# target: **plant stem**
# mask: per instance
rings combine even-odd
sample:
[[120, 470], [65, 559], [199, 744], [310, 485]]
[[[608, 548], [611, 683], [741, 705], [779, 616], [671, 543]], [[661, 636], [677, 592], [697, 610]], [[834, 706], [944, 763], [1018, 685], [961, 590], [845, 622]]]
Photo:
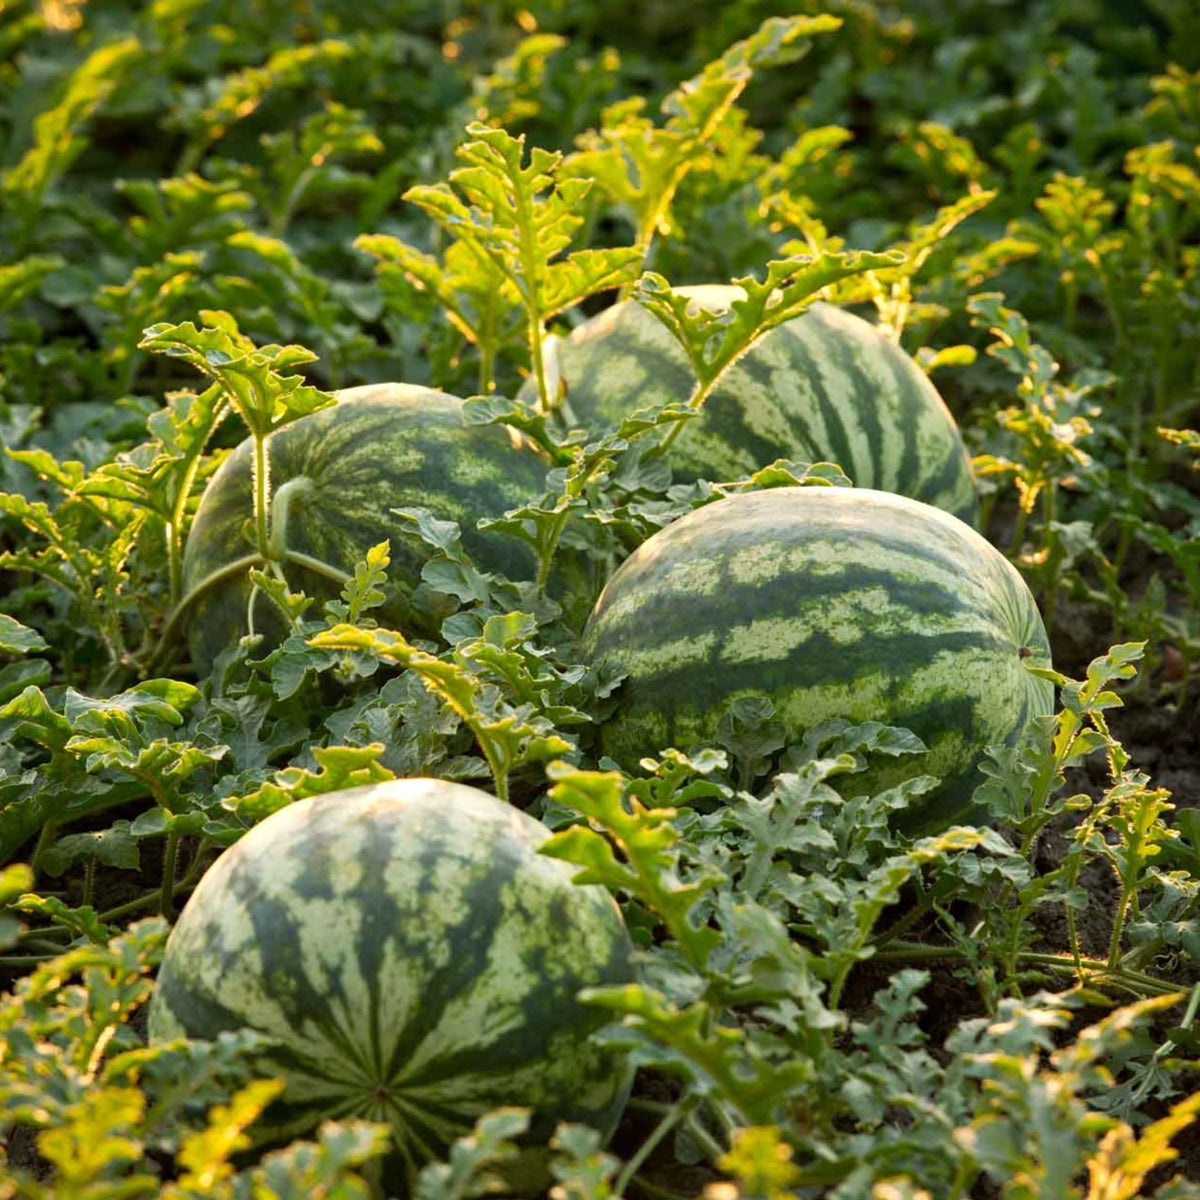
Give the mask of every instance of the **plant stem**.
[[686, 1200], [686, 1198], [678, 1194], [649, 1181], [642, 1176], [634, 1176], [632, 1181], [636, 1184], [638, 1188], [659, 1200]]
[[[664, 455], [679, 435], [685, 423], [686, 418], [676, 418], [664, 437], [650, 453]], [[719, 376], [715, 376], [706, 386], [698, 382], [687, 402], [687, 408], [694, 410], [701, 409]]]
[[264, 556], [254, 553], [243, 556], [213, 571], [198, 582], [176, 605], [169, 615], [160, 635], [158, 644], [149, 662], [148, 670], [152, 673], [172, 641], [183, 617], [191, 606], [205, 594], [226, 581], [246, 572], [252, 567], [262, 566], [265, 561]]
[[257, 431], [252, 431], [254, 455], [253, 488], [253, 506], [256, 544], [260, 555], [265, 559], [270, 559], [270, 540], [268, 519], [270, 507], [269, 503], [270, 491], [270, 464], [265, 435]]
[[105, 923], [109, 922], [151, 906], [161, 901], [161, 890], [150, 892], [134, 900], [126, 902], [100, 914], [98, 919]]
[[[1049, 550], [1049, 575], [1046, 586], [1043, 608], [1044, 625], [1048, 636], [1052, 635], [1062, 555], [1056, 540]], [[1056, 520], [1056, 492], [1057, 484], [1052, 480], [1046, 486], [1043, 493], [1043, 541], [1049, 546], [1052, 535], [1051, 526]]]
[[165, 537], [168, 565], [169, 603], [172, 609], [178, 605], [182, 590], [182, 540], [179, 527], [174, 520], [168, 520], [165, 524]]
[[34, 937], [23, 941], [23, 945], [34, 951], [41, 951], [56, 956], [65, 952], [65, 947], [56, 944], [48, 940]]
[[486, 395], [492, 392], [494, 384], [494, 364], [495, 348], [490, 339], [486, 341], [480, 340], [477, 344], [480, 356], [478, 382], [478, 389], [480, 393]]
[[[1110, 968], [1106, 960], [1080, 957], [1079, 962], [1085, 971], [1119, 980], [1136, 989], [1152, 995], [1173, 995], [1180, 989], [1147, 974], [1123, 968]], [[903, 961], [965, 959], [963, 953], [955, 947], [912, 944], [905, 944], [897, 948], [878, 952], [872, 957], [877, 961]], [[1072, 956], [1062, 954], [1022, 952], [1018, 956], [1018, 961], [1071, 973], [1076, 972], [1076, 962]]]
[[172, 916], [175, 879], [175, 871], [179, 840], [179, 834], [175, 832], [170, 832], [167, 837], [163, 866], [162, 886], [160, 897], [160, 913], [168, 919]]
[[188, 868], [182, 880], [182, 884], [189, 884], [196, 879], [200, 871], [200, 865], [205, 851], [209, 848], [210, 840], [207, 836], [201, 836]]
[[284, 561], [301, 566], [334, 582], [343, 585], [352, 580], [353, 576], [321, 560], [298, 551], [287, 549], [284, 554]]
[[528, 195], [523, 187], [518, 186], [515, 190], [517, 209], [517, 225], [520, 232], [520, 255], [524, 286], [520, 289], [528, 317], [528, 333], [538, 397], [538, 412], [548, 416], [554, 407], [547, 392], [543, 346], [544, 329], [539, 278], [539, 250], [534, 245], [532, 236], [535, 225]]
[[41, 857], [57, 832], [57, 822], [49, 820], [43, 825], [30, 860], [30, 864], [35, 874], [38, 870]]
[[[1071, 952], [1077, 976], [1082, 977], [1083, 973], [1083, 966], [1082, 945], [1075, 916], [1074, 909], [1070, 903], [1064, 904]], [[1071, 890], [1076, 886], [1082, 859], [1077, 862], [1070, 883]]]
[[[1124, 930], [1126, 913], [1136, 887], [1135, 883], [1122, 878], [1122, 886], [1116, 907], [1109, 945], [1107, 964], [1109, 969], [1118, 969], [1121, 957], [1121, 940]], [[1136, 871], [1132, 873], [1136, 878]]]
[[1028, 511], [1023, 503], [1019, 503], [1017, 517], [1009, 547], [1008, 553], [1010, 558], [1015, 557], [1019, 552], [1023, 541], [1029, 515]]
[[922, 916], [928, 912], [928, 908], [925, 904], [915, 907], [880, 934], [877, 938], [872, 940], [874, 945], [878, 947], [887, 944], [918, 922]]
[[274, 237], [283, 237], [295, 210], [317, 171], [316, 166], [309, 166], [299, 174], [292, 187], [285, 198], [282, 206], [273, 216], [270, 222], [270, 231]]
[[699, 1142], [708, 1155], [710, 1162], [714, 1162], [725, 1154], [725, 1149], [699, 1121], [697, 1114], [693, 1113], [687, 1120], [687, 1127], [692, 1136]]
[[613, 1190], [616, 1196], [623, 1196], [630, 1181], [653, 1151], [679, 1122], [687, 1118], [697, 1103], [696, 1098], [692, 1097], [678, 1101], [627, 1162], [616, 1179]]
[[299, 475], [286, 481], [277, 488], [270, 502], [268, 552], [267, 558], [278, 561], [283, 559], [287, 551], [287, 540], [289, 520], [295, 500], [303, 497], [312, 491], [314, 484], [308, 476]]
[[96, 857], [88, 857], [85, 866], [85, 870], [81, 901], [81, 906], [86, 907], [91, 905], [93, 897], [96, 868]]

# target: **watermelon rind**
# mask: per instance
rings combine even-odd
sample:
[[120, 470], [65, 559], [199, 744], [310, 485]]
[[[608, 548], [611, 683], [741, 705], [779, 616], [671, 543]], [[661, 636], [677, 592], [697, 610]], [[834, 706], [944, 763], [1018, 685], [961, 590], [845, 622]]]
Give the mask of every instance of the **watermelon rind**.
[[[733, 481], [779, 459], [836, 462], [856, 485], [906, 495], [941, 508], [973, 525], [978, 523], [978, 498], [968, 455], [954, 419], [938, 391], [909, 355], [861, 317], [820, 301], [762, 337], [726, 373], [706, 400], [701, 417], [687, 422], [670, 449], [669, 460], [677, 481]], [[647, 309], [631, 299], [609, 307], [552, 344], [556, 379], [565, 387], [564, 418], [595, 433], [642, 409], [686, 403], [696, 382], [684, 353], [667, 328]], [[701, 307], [722, 312], [743, 292], [734, 285], [709, 285], [676, 288]], [[521, 395], [533, 398], [533, 384], [528, 380]]]
[[222, 855], [197, 886], [170, 937], [149, 1012], [149, 1036], [156, 1043], [182, 1036], [211, 1039], [228, 1030], [250, 1028], [276, 1041], [255, 1065], [264, 1074], [282, 1076], [286, 1089], [254, 1130], [260, 1146], [303, 1136], [325, 1119], [363, 1118], [390, 1123], [393, 1141], [384, 1172], [390, 1188], [408, 1192], [416, 1172], [471, 1129], [480, 1115], [505, 1104], [531, 1108], [530, 1145], [544, 1145], [559, 1121], [584, 1122], [610, 1137], [629, 1094], [632, 1068], [591, 1035], [607, 1017], [577, 999], [582, 987], [632, 982], [631, 945], [615, 902], [605, 888], [572, 884], [575, 867], [537, 853], [550, 831], [526, 814], [476, 789], [439, 780], [403, 779], [302, 800], [273, 814]]
[[[527, 438], [506, 426], [466, 424], [461, 399], [429, 388], [392, 382], [337, 391], [337, 404], [286, 425], [268, 438], [272, 494], [291, 479], [307, 478], [312, 486], [293, 501], [287, 526], [287, 547], [350, 574], [374, 544], [390, 539], [388, 620], [403, 625], [424, 560], [422, 549], [392, 508], [425, 507], [439, 518], [460, 523], [464, 547], [481, 568], [519, 579], [532, 577], [537, 567], [529, 547], [511, 536], [477, 530], [479, 519], [499, 516], [541, 494], [549, 464]], [[186, 595], [213, 572], [255, 551], [245, 533], [252, 514], [252, 443], [247, 439], [226, 458], [209, 482], [188, 535], [183, 556], [183, 590]], [[248, 578], [246, 571], [198, 597], [188, 612], [188, 647], [199, 672], [207, 674], [217, 654], [247, 632]], [[289, 563], [284, 568], [290, 587], [321, 600], [337, 596], [338, 584], [303, 566]], [[267, 647], [281, 635], [283, 625], [270, 602], [261, 596], [254, 608], [255, 632], [265, 633]]]
[[904, 812], [897, 824], [907, 832], [928, 832], [984, 816], [971, 805], [985, 746], [1014, 743], [1031, 717], [1053, 711], [1053, 686], [1026, 665], [1049, 666], [1050, 649], [1035, 601], [1016, 569], [991, 544], [960, 520], [927, 504], [871, 489], [802, 487], [739, 494], [690, 513], [649, 538], [613, 575], [598, 599], [584, 634], [585, 654], [612, 679], [624, 675], [614, 713], [599, 727], [599, 749], [629, 768], [670, 745], [684, 750], [715, 742], [720, 720], [738, 697], [767, 697], [792, 742], [825, 720], [875, 721], [909, 729], [926, 742], [928, 753], [895, 760], [844, 780], [848, 794], [881, 789], [918, 774], [937, 776], [943, 783]]

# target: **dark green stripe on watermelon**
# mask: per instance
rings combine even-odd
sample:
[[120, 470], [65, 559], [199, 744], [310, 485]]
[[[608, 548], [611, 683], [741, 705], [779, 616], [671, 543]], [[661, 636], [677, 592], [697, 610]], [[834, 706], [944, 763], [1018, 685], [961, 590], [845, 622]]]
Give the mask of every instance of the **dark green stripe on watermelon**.
[[822, 720], [841, 717], [907, 727], [922, 737], [931, 752], [848, 781], [856, 791], [928, 772], [945, 781], [903, 824], [922, 832], [973, 818], [971, 799], [984, 746], [1014, 741], [1032, 714], [1051, 711], [1054, 690], [1025, 669], [1026, 659], [1048, 663], [1049, 648], [1036, 606], [1021, 578], [1004, 557], [964, 523], [930, 506], [875, 490], [815, 488], [773, 490], [736, 496], [686, 516], [648, 540], [614, 575], [598, 601], [585, 634], [586, 652], [609, 673], [625, 673], [616, 714], [600, 728], [600, 749], [630, 767], [672, 744], [684, 750], [713, 742], [721, 718], [738, 696], [767, 696], [793, 741]]
[[[307, 478], [314, 486], [292, 503], [288, 525], [288, 547], [350, 573], [372, 545], [389, 538], [391, 545], [389, 620], [406, 625], [407, 600], [419, 580], [424, 555], [391, 508], [420, 506], [461, 525], [465, 547], [482, 568], [519, 579], [531, 577], [536, 567], [528, 546], [510, 536], [478, 531], [477, 523], [533, 499], [543, 489], [547, 465], [529, 441], [505, 427], [465, 425], [460, 399], [427, 388], [392, 384], [343, 390], [337, 405], [287, 425], [269, 439], [272, 490], [294, 478]], [[213, 571], [255, 550], [243, 533], [252, 515], [251, 489], [252, 445], [246, 440], [225, 461], [207, 486], [186, 544], [182, 569], [185, 594]], [[198, 600], [189, 616], [189, 645], [198, 670], [207, 671], [218, 653], [245, 633], [249, 586], [244, 578], [225, 584]], [[285, 569], [291, 587], [321, 600], [337, 595], [338, 585], [310, 570], [290, 563]], [[283, 633], [273, 605], [261, 597], [254, 608], [256, 631], [266, 633], [269, 644]]]
[[[933, 504], [973, 524], [978, 519], [978, 501], [965, 449], [953, 419], [934, 387], [909, 356], [863, 319], [820, 302], [759, 340], [727, 373], [706, 402], [702, 418], [688, 423], [670, 450], [670, 461], [678, 479], [733, 480], [779, 458], [836, 461], [857, 485], [894, 492]], [[607, 309], [556, 344], [557, 367], [567, 389], [568, 420], [596, 432], [636, 410], [686, 400], [695, 384], [684, 355], [660, 321], [632, 300]], [[724, 309], [737, 296], [737, 288], [716, 285], [679, 289], [707, 308]]]
[[548, 832], [534, 820], [481, 792], [440, 781], [404, 780], [301, 802], [273, 815], [223, 856], [198, 886], [172, 935], [152, 1005], [149, 1031], [156, 1041], [181, 1034], [206, 1038], [247, 1025], [280, 1041], [262, 1060], [262, 1070], [285, 1075], [285, 1093], [266, 1115], [261, 1137], [271, 1142], [300, 1135], [330, 1116], [359, 1116], [392, 1122], [394, 1149], [388, 1166], [394, 1188], [408, 1189], [415, 1169], [469, 1130], [479, 1115], [501, 1104], [528, 1105], [535, 1113], [530, 1139], [545, 1141], [560, 1120], [585, 1121], [609, 1136], [628, 1094], [630, 1070], [589, 1038], [604, 1014], [577, 1001], [581, 987], [631, 981], [630, 945], [616, 907], [605, 889], [572, 885], [573, 868], [535, 853]]

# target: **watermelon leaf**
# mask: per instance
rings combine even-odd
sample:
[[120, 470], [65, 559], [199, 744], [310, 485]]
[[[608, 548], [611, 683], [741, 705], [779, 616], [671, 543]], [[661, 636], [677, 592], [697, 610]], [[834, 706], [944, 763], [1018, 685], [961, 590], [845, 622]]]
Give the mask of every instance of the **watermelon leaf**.
[[33, 872], [29, 866], [23, 863], [8, 865], [0, 869], [0, 950], [6, 949], [16, 942], [24, 928], [20, 922], [6, 913], [12, 902], [31, 889], [33, 885]]
[[817, 300], [824, 287], [863, 272], [893, 267], [904, 261], [900, 253], [842, 252], [802, 254], [768, 263], [764, 282], [747, 275], [733, 281], [745, 293], [726, 310], [717, 313], [698, 305], [693, 298], [675, 291], [664, 277], [649, 271], [638, 280], [632, 296], [663, 323], [684, 350], [698, 382], [688, 405], [698, 409], [723, 372], [764, 334], [795, 317]]
[[198, 395], [189, 392], [174, 396], [164, 408], [148, 417], [147, 426], [154, 439], [116, 456], [113, 462], [103, 465], [80, 482], [76, 493], [82, 496], [105, 496], [148, 510], [163, 521], [166, 535], [170, 586], [169, 603], [173, 608], [181, 599], [181, 567], [183, 542], [188, 516], [188, 505], [202, 468], [202, 456], [210, 438], [230, 410], [222, 388], [215, 384]]
[[309, 639], [309, 645], [319, 649], [359, 651], [414, 671], [428, 689], [452, 710], [472, 732], [491, 770], [497, 796], [507, 802], [509, 772], [526, 763], [543, 761], [574, 750], [572, 743], [555, 734], [552, 722], [528, 703], [513, 704], [506, 700], [499, 685], [471, 667], [496, 664], [492, 653], [483, 653], [478, 643], [459, 643], [450, 662], [415, 646], [394, 630], [364, 629], [342, 623]]
[[253, 822], [257, 822], [286, 805], [309, 797], [383, 781], [394, 778], [394, 773], [377, 761], [385, 748], [381, 742], [359, 747], [343, 746], [313, 747], [312, 754], [318, 765], [318, 771], [289, 766], [276, 774], [274, 780], [245, 795], [224, 799], [223, 807]]
[[414, 1191], [416, 1200], [466, 1200], [504, 1190], [504, 1179], [496, 1170], [496, 1166], [516, 1160], [520, 1152], [514, 1140], [527, 1132], [532, 1114], [527, 1108], [507, 1107], [494, 1110], [480, 1117], [469, 1135], [457, 1139], [451, 1147], [446, 1162], [428, 1163], [419, 1173]]
[[107, 830], [67, 835], [60, 838], [40, 856], [39, 866], [52, 876], [60, 876], [79, 861], [93, 859], [105, 865], [125, 869], [137, 869], [139, 865], [139, 847], [130, 833], [130, 822], [118, 821]]
[[48, 648], [48, 643], [34, 630], [27, 627], [8, 615], [0, 613], [0, 653], [12, 655], [22, 655]]
[[351, 624], [357, 624], [365, 611], [378, 607], [386, 601], [385, 587], [387, 580], [387, 569], [390, 564], [389, 541], [385, 540], [369, 548], [365, 559], [355, 565], [354, 576], [344, 585], [340, 602], [331, 602], [325, 606], [327, 615], [336, 620], [343, 620]]
[[[144, 528], [144, 513], [133, 513], [121, 502], [93, 498], [83, 505], [73, 499], [74, 491], [84, 474], [82, 464], [74, 462], [59, 463], [46, 451], [8, 451], [9, 457], [24, 464], [68, 494], [55, 508], [20, 494], [0, 492], [0, 517], [11, 516], [35, 536], [36, 544], [18, 542], [15, 549], [0, 551], [0, 569], [29, 571], [66, 592], [82, 626], [101, 642], [114, 667], [131, 653], [126, 644], [121, 612], [122, 594], [128, 581], [128, 559]], [[92, 518], [98, 514], [113, 532], [107, 542], [95, 539], [90, 533]]]
[[[862, 272], [892, 267], [903, 261], [903, 256], [894, 252], [879, 254], [869, 252], [835, 253], [823, 250], [816, 254], [803, 254], [768, 263], [764, 282], [748, 275], [733, 281], [744, 292], [727, 310], [716, 312], [700, 306], [692, 297], [674, 290], [663, 276], [647, 271], [637, 282], [631, 295], [663, 323], [686, 355], [696, 382], [686, 407], [699, 411], [728, 368], [765, 334], [805, 311], [829, 285]], [[684, 426], [676, 421], [659, 444], [659, 452], [665, 452]]]
[[174, 325], [162, 323], [147, 328], [138, 347], [187, 362], [219, 385], [224, 395], [254, 437], [263, 437], [291, 420], [334, 404], [332, 395], [305, 385], [301, 375], [283, 373], [316, 360], [316, 354], [298, 345], [269, 345], [257, 347], [239, 331], [235, 319], [227, 312], [205, 310], [201, 329], [189, 321]]
[[[412, 320], [409, 288], [432, 301], [461, 336], [478, 348], [480, 359], [477, 388], [487, 394], [494, 386], [494, 366], [502, 349], [524, 339], [525, 316], [515, 290], [500, 266], [492, 259], [476, 253], [468, 242], [456, 241], [447, 246], [441, 262], [390, 234], [361, 235], [356, 240], [354, 246], [377, 259], [376, 269], [386, 303], [394, 311]], [[433, 306], [423, 320], [433, 320]]]
[[700, 160], [702, 152], [713, 153], [712, 142], [757, 69], [794, 62], [808, 52], [811, 37], [840, 28], [841, 18], [820, 15], [769, 18], [754, 34], [730, 47], [696, 76], [679, 85], [664, 98], [660, 108], [666, 120], [660, 127], [643, 115], [645, 104], [641, 97], [630, 98], [606, 109], [600, 132], [590, 131], [577, 139], [580, 149], [563, 164], [563, 172], [573, 178], [593, 180], [615, 206], [633, 215], [636, 244], [643, 262], [656, 232], [672, 232], [671, 204], [681, 182]]
[[[869, 300], [875, 304], [878, 314], [878, 329], [891, 340], [898, 343], [907, 321], [915, 315], [918, 307], [914, 304], [913, 280], [923, 269], [932, 255], [956, 227], [991, 203], [998, 194], [993, 190], [983, 190], [976, 187], [954, 202], [939, 209], [930, 220], [923, 223], [913, 222], [905, 239], [892, 244], [890, 250], [903, 256], [900, 263], [845, 280], [836, 289], [836, 302], [843, 305]], [[804, 241], [787, 242], [781, 248], [784, 253], [813, 252], [820, 248], [807, 234]], [[825, 249], [840, 248], [825, 242]]]
[[[524, 136], [515, 137], [498, 128], [474, 122], [466, 127], [469, 140], [456, 150], [465, 165], [450, 172], [449, 182], [410, 188], [403, 197], [418, 206], [479, 259], [489, 263], [491, 274], [499, 272], [524, 310], [540, 410], [548, 414], [558, 403], [548, 387], [543, 350], [546, 320], [592, 294], [624, 284], [635, 276], [642, 257], [637, 247], [580, 250], [561, 258], [584, 222], [583, 207], [591, 182], [559, 177], [562, 155], [534, 147], [526, 161]], [[376, 244], [412, 270], [428, 277], [428, 265], [418, 262], [400, 246]]]
[[[304, 384], [302, 375], [284, 373], [292, 368], [312, 362], [317, 355], [299, 345], [269, 345], [258, 348], [240, 332], [233, 316], [227, 312], [207, 310], [202, 313], [205, 325], [199, 329], [191, 322], [153, 325], [146, 329], [138, 348], [184, 360], [218, 384], [225, 398], [244, 422], [254, 442], [253, 503], [255, 546], [264, 561], [272, 558], [268, 519], [271, 501], [270, 462], [265, 446], [267, 435], [290, 421], [334, 404], [334, 396]], [[167, 625], [171, 631], [179, 617], [178, 605]]]
[[36, 291], [44, 278], [58, 271], [66, 265], [62, 257], [55, 256], [31, 256], [16, 262], [0, 266], [0, 313], [15, 308], [26, 296]]
[[620, 773], [578, 770], [565, 763], [551, 763], [547, 775], [555, 781], [549, 793], [551, 801], [580, 814], [607, 834], [621, 854], [620, 860], [606, 838], [594, 828], [578, 824], [552, 836], [540, 852], [585, 867], [575, 878], [576, 883], [599, 883], [627, 893], [658, 914], [695, 969], [702, 972], [720, 937], [716, 930], [695, 921], [692, 913], [705, 895], [725, 879], [714, 865], [683, 882], [678, 850], [673, 848], [680, 838], [670, 822], [676, 815], [675, 808], [645, 808], [636, 797], [627, 793]]
[[[605, 1042], [631, 1050], [642, 1065], [657, 1067], [683, 1078], [700, 1095], [719, 1100], [729, 1123], [740, 1126], [772, 1123], [779, 1106], [811, 1079], [814, 1068], [810, 1058], [793, 1053], [777, 1061], [766, 1058], [758, 1044], [752, 1049], [745, 1028], [719, 1024], [717, 1008], [703, 1000], [678, 1008], [663, 993], [639, 983], [620, 987], [589, 988], [582, 993], [585, 1000], [623, 1016], [623, 1024], [604, 1035]], [[815, 979], [794, 966], [803, 953], [783, 932], [779, 949], [786, 953], [793, 996], [818, 1002]], [[805, 978], [805, 991], [796, 988], [796, 975]], [[770, 915], [760, 911], [762, 917], [769, 920]]]
[[98, 45], [71, 74], [64, 93], [57, 104], [40, 113], [34, 123], [33, 143], [18, 162], [3, 173], [0, 184], [5, 201], [18, 213], [19, 221], [13, 228], [13, 240], [19, 252], [30, 237], [46, 194], [88, 144], [80, 131], [130, 73], [136, 63], [145, 57], [145, 49], [137, 37], [131, 36]]
[[[1160, 427], [1156, 430], [1161, 437], [1170, 442], [1180, 445], [1193, 452], [1200, 453], [1200, 432], [1188, 429], [1175, 429]], [[1200, 461], [1193, 466], [1200, 468]]]

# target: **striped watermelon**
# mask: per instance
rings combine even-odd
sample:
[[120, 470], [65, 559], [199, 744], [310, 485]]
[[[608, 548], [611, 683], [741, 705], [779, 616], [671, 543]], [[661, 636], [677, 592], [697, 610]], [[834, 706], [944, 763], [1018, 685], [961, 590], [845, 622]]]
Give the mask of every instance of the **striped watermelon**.
[[542, 1146], [560, 1120], [581, 1121], [610, 1136], [630, 1091], [632, 1068], [590, 1037], [605, 1016], [575, 998], [581, 987], [631, 982], [631, 947], [618, 908], [605, 888], [572, 884], [576, 868], [536, 852], [549, 832], [530, 816], [476, 789], [439, 780], [403, 779], [302, 800], [273, 814], [222, 855], [196, 888], [170, 937], [150, 1009], [149, 1034], [154, 1042], [185, 1036], [208, 1039], [247, 1026], [278, 1041], [256, 1067], [286, 1080], [282, 1098], [264, 1115], [259, 1144], [298, 1137], [326, 1119], [359, 1117], [391, 1123], [393, 1145], [384, 1171], [390, 1190], [411, 1191], [412, 1175], [493, 1107], [509, 1104], [532, 1108], [530, 1142]]
[[[935, 505], [971, 523], [978, 521], [978, 501], [967, 454], [954, 420], [933, 385], [903, 350], [885, 339], [871, 324], [838, 308], [821, 303], [762, 337], [729, 371], [705, 403], [703, 417], [686, 424], [669, 453], [677, 480], [735, 480], [779, 458], [837, 462], [856, 485], [895, 492]], [[685, 355], [663, 324], [640, 304], [627, 300], [602, 312], [554, 345], [559, 378], [566, 386], [566, 417], [592, 431], [615, 424], [635, 410], [687, 401], [695, 382]], [[706, 285], [679, 289], [705, 308], [721, 312], [742, 293], [734, 286]], [[529, 381], [521, 394], [530, 400], [535, 393]]]
[[[272, 489], [303, 476], [314, 484], [289, 510], [287, 546], [349, 573], [374, 544], [391, 537], [393, 591], [387, 615], [403, 624], [407, 597], [418, 580], [423, 558], [413, 540], [399, 535], [403, 524], [389, 509], [419, 505], [461, 525], [465, 547], [483, 568], [519, 578], [532, 577], [535, 565], [528, 548], [511, 537], [476, 530], [477, 521], [525, 503], [542, 492], [547, 466], [531, 443], [507, 427], [465, 425], [459, 398], [415, 385], [383, 384], [348, 389], [337, 393], [338, 404], [287, 425], [269, 438]], [[185, 546], [182, 577], [185, 596], [212, 572], [254, 551], [243, 530], [251, 517], [252, 444], [248, 439], [220, 466], [205, 491]], [[198, 671], [207, 672], [217, 654], [245, 633], [249, 587], [245, 572], [200, 596], [191, 612], [189, 646]], [[321, 599], [337, 595], [339, 585], [308, 569], [290, 564], [284, 569], [292, 588]], [[256, 631], [266, 633], [268, 645], [280, 636], [282, 623], [270, 602], [260, 596], [254, 614]]]
[[596, 604], [585, 632], [585, 652], [609, 672], [627, 672], [615, 715], [600, 728], [600, 749], [627, 766], [672, 744], [682, 749], [712, 741], [722, 715], [737, 696], [767, 696], [793, 739], [827, 718], [877, 721], [910, 729], [924, 739], [930, 753], [896, 761], [850, 780], [856, 791], [877, 790], [918, 774], [937, 775], [944, 783], [898, 823], [909, 832], [926, 832], [978, 817], [970, 803], [984, 747], [1014, 741], [1031, 716], [1052, 711], [1054, 688], [1025, 669], [1025, 659], [1048, 665], [1050, 649], [1035, 602], [1015, 568], [983, 538], [960, 520], [923, 503], [875, 490], [807, 487], [743, 493], [693, 512], [651, 537], [615, 572]]

